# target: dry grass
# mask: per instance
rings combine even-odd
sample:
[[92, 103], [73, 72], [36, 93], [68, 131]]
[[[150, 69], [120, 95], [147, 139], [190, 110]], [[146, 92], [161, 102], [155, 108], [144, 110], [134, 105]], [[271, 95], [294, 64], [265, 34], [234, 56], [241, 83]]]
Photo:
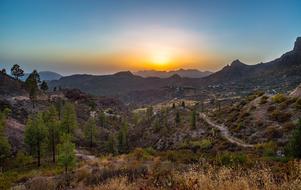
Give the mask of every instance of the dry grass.
[[159, 189], [168, 189], [172, 190], [176, 189], [181, 190], [214, 190], [216, 189], [223, 190], [294, 190], [301, 189], [301, 161], [291, 163], [287, 172], [282, 172], [280, 176], [274, 172], [267, 166], [259, 166], [249, 169], [220, 167], [214, 167], [208, 164], [206, 167], [194, 166], [184, 172], [180, 171], [167, 172], [166, 175], [160, 175], [160, 183], [156, 183], [156, 176], [150, 176], [144, 179], [138, 179], [133, 182], [129, 182], [126, 177], [117, 177], [106, 181], [105, 183], [90, 189], [93, 190], [133, 190], [140, 189], [144, 190]]

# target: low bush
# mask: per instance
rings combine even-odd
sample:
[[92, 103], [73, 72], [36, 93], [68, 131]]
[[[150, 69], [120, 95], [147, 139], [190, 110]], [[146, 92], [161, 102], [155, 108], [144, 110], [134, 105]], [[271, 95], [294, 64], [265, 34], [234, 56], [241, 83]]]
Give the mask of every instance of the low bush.
[[278, 110], [274, 110], [270, 115], [270, 119], [280, 122], [284, 122], [288, 121], [291, 117], [291, 114], [289, 113]]
[[272, 101], [275, 103], [281, 103], [287, 100], [286, 96], [284, 94], [278, 93], [280, 94], [277, 94], [272, 97]]
[[244, 165], [250, 163], [248, 157], [243, 153], [242, 153], [224, 152], [218, 155], [217, 156], [217, 161], [220, 165], [229, 166], [235, 166]]

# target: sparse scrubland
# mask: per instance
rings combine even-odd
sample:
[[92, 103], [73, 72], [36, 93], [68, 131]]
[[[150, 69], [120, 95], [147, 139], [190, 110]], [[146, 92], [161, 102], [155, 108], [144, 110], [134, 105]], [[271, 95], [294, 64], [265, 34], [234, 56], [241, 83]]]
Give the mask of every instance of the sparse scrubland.
[[32, 72], [24, 83], [17, 79], [21, 74], [20, 67], [15, 66], [16, 80], [2, 73], [4, 80], [15, 84], [10, 87], [18, 95], [0, 100], [0, 189], [32, 190], [77, 189], [95, 190], [144, 189], [184, 189], [216, 189], [233, 190], [247, 189], [254, 190], [301, 189], [301, 119], [301, 97], [285, 94], [272, 95], [261, 92], [254, 92], [246, 96], [226, 99], [188, 100], [184, 98], [176, 98], [163, 102], [145, 105], [126, 105], [117, 99], [93, 96], [76, 89], [62, 89], [58, 87], [50, 91], [46, 82], [41, 82], [37, 71]]

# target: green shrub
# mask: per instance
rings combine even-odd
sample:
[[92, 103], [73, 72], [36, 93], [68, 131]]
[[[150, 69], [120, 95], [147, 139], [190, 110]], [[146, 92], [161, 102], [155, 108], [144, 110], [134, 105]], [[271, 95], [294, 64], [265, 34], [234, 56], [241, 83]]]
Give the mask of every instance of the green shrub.
[[223, 152], [217, 156], [217, 160], [219, 164], [226, 166], [233, 166], [244, 165], [249, 163], [249, 158], [243, 153], [237, 153], [227, 152]]
[[286, 112], [283, 112], [278, 110], [274, 110], [270, 115], [270, 118], [273, 120], [280, 122], [284, 122], [288, 121], [291, 117], [291, 114]]
[[133, 152], [131, 154], [132, 158], [133, 157], [137, 160], [145, 160], [149, 158], [150, 157], [150, 153], [142, 148], [135, 148]]
[[301, 119], [299, 119], [297, 126], [293, 132], [289, 142], [287, 146], [287, 153], [291, 156], [297, 158], [301, 158]]
[[186, 150], [182, 150], [178, 151], [168, 151], [164, 153], [163, 154], [163, 158], [165, 158], [170, 161], [173, 162], [185, 163], [186, 164], [198, 162], [199, 158], [200, 157], [196, 154], [190, 151]]
[[27, 155], [22, 151], [19, 151], [16, 156], [15, 161], [15, 167], [23, 167], [33, 162], [33, 158], [31, 156]]
[[277, 150], [277, 146], [276, 143], [272, 142], [274, 141], [270, 141], [266, 143], [260, 145], [260, 149], [264, 150], [263, 151], [263, 155], [267, 157], [270, 157], [275, 156]]
[[287, 98], [286, 97], [284, 94], [278, 93], [280, 94], [277, 94], [272, 97], [272, 101], [275, 103], [281, 103], [285, 101], [286, 101]]

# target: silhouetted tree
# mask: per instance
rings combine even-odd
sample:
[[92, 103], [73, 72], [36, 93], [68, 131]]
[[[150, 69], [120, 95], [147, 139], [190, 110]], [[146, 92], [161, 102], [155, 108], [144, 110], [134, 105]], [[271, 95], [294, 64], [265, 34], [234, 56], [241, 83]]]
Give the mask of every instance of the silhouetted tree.
[[1, 73], [6, 74], [6, 69], [4, 67], [1, 71]]
[[40, 85], [40, 89], [44, 92], [46, 92], [48, 89], [48, 85], [46, 81], [42, 81], [42, 83]]
[[29, 96], [32, 102], [33, 106], [34, 109], [35, 106], [35, 102], [37, 98], [38, 90], [38, 83], [40, 83], [40, 77], [37, 71], [35, 69], [28, 77], [25, 82], [26, 87], [29, 92]]
[[16, 65], [15, 63], [11, 69], [11, 75], [13, 75], [18, 81], [19, 77], [20, 77], [24, 76], [24, 72], [17, 63]]

